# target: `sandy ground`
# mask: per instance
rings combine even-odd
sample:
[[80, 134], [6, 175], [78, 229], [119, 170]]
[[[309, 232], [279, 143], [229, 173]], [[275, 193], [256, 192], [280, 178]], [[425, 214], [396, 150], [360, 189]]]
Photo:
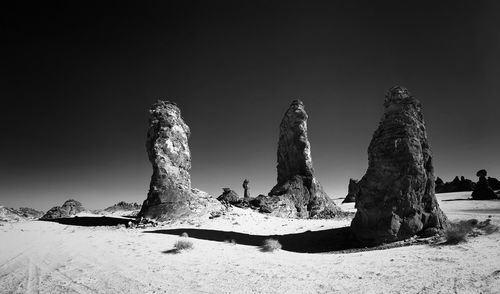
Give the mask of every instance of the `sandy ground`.
[[[349, 225], [349, 219], [339, 221], [323, 220], [289, 220], [270, 217], [236, 208], [221, 218], [172, 223], [161, 227], [142, 229], [129, 229], [113, 227], [92, 227], [72, 226], [49, 222], [33, 221], [3, 224], [0, 228], [0, 293], [500, 293], [500, 234], [483, 235], [456, 246], [418, 245], [398, 248], [350, 253], [305, 253], [308, 242], [301, 247], [301, 240], [324, 235]], [[476, 218], [482, 220], [491, 217], [493, 223], [500, 224], [500, 201], [466, 201], [471, 193], [450, 193], [437, 195], [441, 206], [451, 220]], [[283, 245], [291, 249], [272, 252], [261, 252], [258, 247], [266, 235], [282, 235]], [[180, 239], [179, 233], [187, 231], [194, 248], [177, 254], [172, 251], [174, 242]], [[344, 209], [353, 210], [353, 204], [343, 204]], [[238, 243], [225, 242], [233, 239]]]

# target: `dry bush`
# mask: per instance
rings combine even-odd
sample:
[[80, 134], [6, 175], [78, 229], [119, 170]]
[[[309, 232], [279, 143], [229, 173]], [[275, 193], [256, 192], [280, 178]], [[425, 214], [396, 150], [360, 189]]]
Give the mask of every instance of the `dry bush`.
[[472, 226], [470, 225], [466, 222], [461, 222], [457, 223], [451, 223], [448, 227], [444, 232], [445, 242], [445, 244], [455, 245], [461, 243], [466, 242], [468, 234], [472, 232]]
[[174, 248], [179, 251], [184, 250], [188, 250], [193, 248], [193, 244], [190, 240], [183, 238], [183, 239], [176, 240], [178, 241], [174, 244]]
[[448, 228], [444, 232], [445, 244], [454, 245], [461, 243], [466, 242], [468, 237], [475, 237], [484, 234], [491, 234], [499, 231], [499, 227], [495, 225], [491, 224], [491, 219], [487, 219], [484, 221], [480, 222], [476, 219], [470, 219], [472, 220], [460, 221], [456, 223], [451, 223]]
[[489, 218], [484, 221], [477, 224], [477, 228], [481, 230], [486, 234], [491, 234], [499, 231], [500, 228], [497, 225], [491, 224], [491, 218], [490, 220]]
[[273, 252], [273, 251], [281, 249], [282, 246], [281, 245], [278, 240], [274, 239], [266, 239], [260, 248], [262, 252]]

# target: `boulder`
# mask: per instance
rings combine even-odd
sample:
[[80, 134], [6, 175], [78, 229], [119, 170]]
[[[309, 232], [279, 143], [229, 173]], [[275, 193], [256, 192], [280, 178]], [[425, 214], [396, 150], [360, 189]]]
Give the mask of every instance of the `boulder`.
[[348, 189], [348, 193], [342, 203], [348, 203], [355, 202], [357, 193], [359, 192], [358, 180], [352, 179], [352, 177], [349, 181]]
[[359, 241], [368, 245], [375, 245], [409, 238], [417, 234], [428, 235], [429, 232], [438, 232], [447, 226], [447, 218], [440, 209], [434, 193], [434, 176], [431, 150], [427, 137], [425, 125], [420, 102], [415, 98], [403, 87], [395, 86], [388, 91], [384, 102], [385, 111], [378, 128], [375, 132], [368, 149], [369, 164], [366, 173], [359, 182], [359, 191], [356, 198], [356, 204], [357, 212], [351, 224], [352, 232]]
[[234, 204], [236, 204], [240, 202], [241, 200], [238, 194], [234, 191], [229, 188], [223, 188], [223, 193], [216, 199], [219, 201], [223, 203]]
[[474, 200], [484, 200], [497, 199], [498, 197], [491, 187], [490, 188], [489, 183], [486, 178], [487, 174], [487, 170], [481, 169], [483, 170], [479, 170], [476, 174], [479, 178], [479, 179], [471, 195]]
[[137, 217], [165, 220], [186, 217], [193, 214], [207, 213], [212, 209], [222, 209], [222, 205], [209, 195], [202, 191], [191, 188], [191, 180], [189, 172], [191, 168], [191, 155], [188, 143], [188, 139], [190, 135], [190, 129], [181, 116], [181, 111], [174, 102], [160, 100], [153, 104], [150, 110], [150, 115], [146, 146], [149, 160], [152, 165], [153, 171], [151, 178], [149, 192]]
[[65, 218], [74, 216], [79, 213], [87, 211], [80, 202], [72, 199], [65, 201], [65, 203], [61, 206], [57, 206], [53, 207], [46, 212], [41, 218], [42, 219], [50, 219]]
[[304, 105], [300, 100], [294, 100], [286, 112], [281, 122], [280, 127], [277, 156], [278, 161], [277, 170], [278, 175], [276, 184], [269, 193], [268, 197], [264, 197], [259, 200], [262, 205], [260, 210], [268, 212], [272, 215], [281, 217], [298, 218], [331, 218], [341, 213], [341, 211], [327, 195], [318, 181], [314, 177], [313, 165], [311, 155], [310, 143], [307, 134], [307, 122], [308, 116], [305, 110]]

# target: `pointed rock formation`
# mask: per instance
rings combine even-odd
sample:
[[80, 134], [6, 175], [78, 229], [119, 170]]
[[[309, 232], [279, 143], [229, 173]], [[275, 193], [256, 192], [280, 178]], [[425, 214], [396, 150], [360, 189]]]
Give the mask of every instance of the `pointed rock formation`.
[[286, 112], [281, 122], [277, 156], [278, 160], [277, 170], [278, 174], [278, 184], [270, 191], [269, 196], [261, 199], [261, 210], [269, 212], [273, 215], [284, 217], [311, 218], [330, 218], [339, 214], [340, 210], [326, 194], [320, 184], [314, 177], [314, 173], [312, 163], [310, 145], [307, 135], [307, 122], [308, 116], [304, 108], [304, 104], [299, 100], [294, 100]]
[[358, 183], [360, 181], [351, 178], [349, 181], [348, 189], [348, 193], [342, 203], [348, 203], [355, 202], [356, 198], [356, 196], [359, 190]]
[[460, 177], [460, 179], [457, 175], [451, 182], [448, 182], [444, 183], [443, 180], [438, 177], [435, 182], [435, 192], [438, 193], [461, 192], [464, 191], [473, 191], [474, 189], [475, 183], [468, 179], [467, 179], [463, 176]]
[[189, 171], [191, 167], [191, 156], [188, 141], [190, 130], [181, 117], [180, 109], [172, 102], [159, 100], [157, 103], [153, 104], [150, 110], [150, 115], [146, 146], [148, 156], [153, 168], [153, 173], [151, 178], [150, 187], [147, 198], [144, 202], [138, 217], [150, 218], [164, 220], [182, 217], [195, 213], [199, 214], [206, 209], [221, 209], [222, 207], [215, 199], [206, 193], [196, 189], [191, 189], [191, 181]]
[[434, 234], [445, 227], [447, 223], [447, 218], [439, 207], [434, 192], [434, 176], [431, 150], [428, 141], [420, 102], [409, 93], [405, 88], [397, 86], [390, 89], [386, 96], [384, 105], [385, 112], [368, 148], [369, 165], [366, 173], [360, 181], [356, 202], [357, 213], [351, 224], [352, 230], [357, 239], [366, 244], [372, 245], [409, 238], [416, 234], [429, 235]]

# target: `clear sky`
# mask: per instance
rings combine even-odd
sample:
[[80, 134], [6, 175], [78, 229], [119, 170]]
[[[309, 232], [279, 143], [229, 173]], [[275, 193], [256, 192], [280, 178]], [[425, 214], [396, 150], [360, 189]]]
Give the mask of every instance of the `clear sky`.
[[179, 105], [186, 123], [191, 127], [192, 185], [218, 197], [224, 187], [231, 187], [242, 195], [241, 181], [248, 177], [252, 195], [267, 194], [276, 182], [276, 153], [280, 120], [291, 101], [298, 98], [304, 101], [309, 117], [309, 137], [316, 176], [332, 198], [345, 197], [349, 178], [361, 178], [367, 167], [367, 147], [382, 115], [384, 94], [394, 84], [404, 85], [422, 102], [437, 175], [446, 180], [463, 175], [476, 181], [475, 171], [484, 168], [493, 176], [500, 178], [500, 79], [500, 8], [497, 1], [192, 1], [125, 2], [62, 1], [58, 4], [19, 5], [1, 8], [1, 27], [2, 35], [0, 131], [0, 205], [13, 207], [26, 206], [45, 210], [70, 198], [78, 199], [88, 208], [104, 208], [121, 200], [141, 203], [146, 197], [152, 170], [147, 158], [145, 147], [149, 106], [157, 99], [167, 97]]

